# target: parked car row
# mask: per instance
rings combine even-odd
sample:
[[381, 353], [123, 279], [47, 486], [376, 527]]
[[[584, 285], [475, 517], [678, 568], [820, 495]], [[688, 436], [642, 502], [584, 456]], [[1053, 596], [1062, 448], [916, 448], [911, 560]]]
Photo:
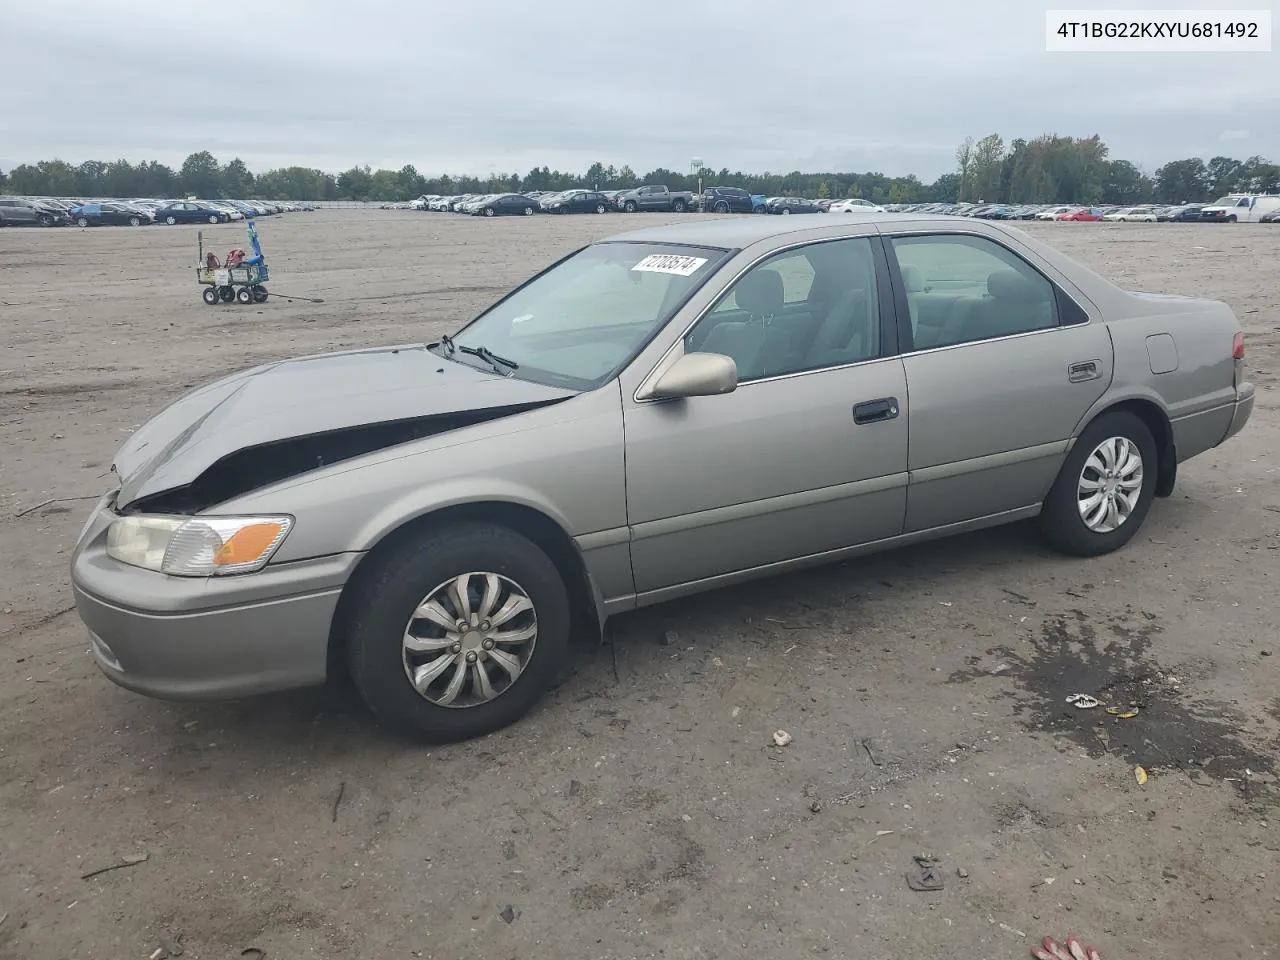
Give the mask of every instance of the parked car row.
[[1194, 203], [1171, 205], [1146, 204], [1133, 206], [1109, 205], [1105, 206], [1024, 204], [1020, 205], [969, 203], [890, 204], [885, 207], [887, 211], [955, 215], [992, 220], [1017, 220], [1107, 222], [1252, 222], [1273, 223], [1280, 222], [1280, 196], [1257, 194], [1229, 194], [1209, 204]]
[[[407, 204], [409, 208], [429, 211], [462, 213], [480, 216], [591, 213], [660, 211], [678, 213], [699, 210], [718, 213], [788, 214], [862, 211], [884, 213], [886, 208], [862, 199], [833, 200], [825, 199], [813, 200], [795, 197], [773, 197], [750, 193], [740, 187], [710, 186], [699, 195], [686, 191], [674, 191], [663, 185], [645, 185], [628, 190], [589, 190], [580, 188], [563, 191], [533, 191], [492, 194], [425, 195]], [[402, 205], [387, 205], [396, 209]]]
[[124, 225], [136, 227], [157, 223], [172, 225], [180, 223], [222, 223], [295, 211], [314, 210], [313, 205], [225, 199], [152, 199], [0, 197], [0, 226], [81, 226]]

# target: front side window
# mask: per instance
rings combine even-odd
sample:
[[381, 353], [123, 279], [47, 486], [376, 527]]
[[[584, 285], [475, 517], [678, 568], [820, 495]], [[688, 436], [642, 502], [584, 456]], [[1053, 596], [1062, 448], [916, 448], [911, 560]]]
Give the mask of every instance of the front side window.
[[871, 241], [863, 237], [812, 244], [773, 255], [743, 274], [685, 338], [685, 351], [725, 354], [736, 362], [739, 383], [859, 362], [881, 356], [879, 298]]
[[[539, 382], [583, 390], [593, 389], [610, 380], [667, 321], [678, 307], [715, 272], [727, 254], [724, 249], [650, 243], [603, 242], [591, 245], [554, 266], [476, 318], [453, 338], [457, 347], [486, 348], [495, 355], [519, 364], [512, 375]], [[483, 360], [459, 351], [450, 358], [483, 367]]]
[[984, 237], [952, 235], [893, 237], [890, 245], [898, 260], [906, 292], [915, 350], [948, 346], [1052, 328], [1059, 324], [1056, 291], [1050, 281], [1012, 251]]

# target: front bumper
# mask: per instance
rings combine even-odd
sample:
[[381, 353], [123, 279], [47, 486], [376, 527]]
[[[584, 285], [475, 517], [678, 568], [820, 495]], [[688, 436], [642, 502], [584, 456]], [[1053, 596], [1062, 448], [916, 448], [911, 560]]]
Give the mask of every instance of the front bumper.
[[227, 577], [193, 578], [173, 577], [119, 563], [105, 553], [106, 528], [114, 517], [106, 497], [97, 505], [72, 556], [72, 583], [77, 612], [89, 630], [93, 655], [100, 669], [119, 686], [154, 697], [176, 700], [220, 700], [319, 684], [326, 678], [330, 629], [342, 588], [362, 554], [352, 553], [275, 565], [256, 573]]

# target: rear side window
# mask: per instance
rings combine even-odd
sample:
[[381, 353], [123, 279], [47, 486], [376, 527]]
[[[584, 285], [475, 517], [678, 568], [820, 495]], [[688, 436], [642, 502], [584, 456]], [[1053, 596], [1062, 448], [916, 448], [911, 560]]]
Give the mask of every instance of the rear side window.
[[1027, 262], [1003, 246], [983, 237], [944, 234], [891, 238], [890, 245], [899, 265], [906, 291], [914, 349], [926, 349], [963, 344], [1052, 328], [1059, 325], [1058, 295], [1052, 283]]

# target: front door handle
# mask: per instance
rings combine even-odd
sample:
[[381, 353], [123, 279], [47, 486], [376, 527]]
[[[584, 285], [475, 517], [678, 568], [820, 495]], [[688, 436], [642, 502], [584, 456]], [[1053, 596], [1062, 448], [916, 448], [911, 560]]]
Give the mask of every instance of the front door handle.
[[889, 420], [896, 418], [899, 412], [899, 404], [895, 397], [877, 399], [857, 404], [853, 408], [853, 416], [855, 424], [861, 425]]
[[1096, 379], [1100, 376], [1098, 361], [1085, 361], [1071, 364], [1068, 369], [1068, 377], [1070, 382], [1083, 382]]

